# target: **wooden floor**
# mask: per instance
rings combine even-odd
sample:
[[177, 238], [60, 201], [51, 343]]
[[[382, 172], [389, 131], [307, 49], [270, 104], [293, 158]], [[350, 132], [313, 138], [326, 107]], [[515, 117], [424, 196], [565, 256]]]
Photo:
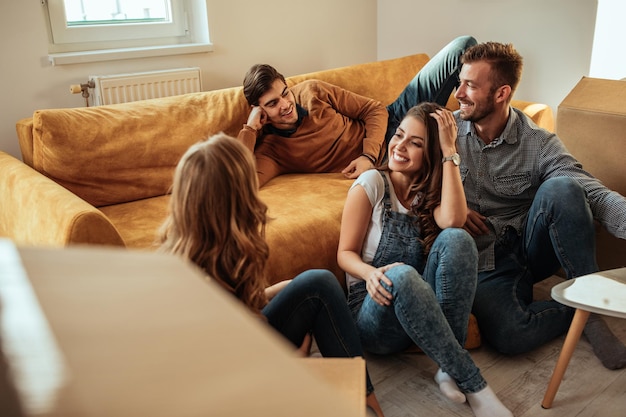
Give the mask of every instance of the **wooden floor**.
[[[470, 352], [485, 378], [505, 405], [518, 417], [626, 417], [626, 370], [612, 371], [605, 368], [595, 356], [584, 335], [579, 342], [551, 409], [543, 409], [540, 404], [564, 340], [564, 336], [528, 354], [511, 357], [500, 355], [485, 345]], [[386, 417], [474, 416], [467, 404], [455, 404], [444, 398], [432, 378], [438, 366], [424, 354], [412, 353], [387, 356], [366, 355], [369, 372]], [[606, 320], [622, 341], [626, 342], [626, 320], [610, 318]], [[537, 290], [540, 298], [549, 295], [550, 281]], [[374, 415], [368, 410], [368, 417]]]

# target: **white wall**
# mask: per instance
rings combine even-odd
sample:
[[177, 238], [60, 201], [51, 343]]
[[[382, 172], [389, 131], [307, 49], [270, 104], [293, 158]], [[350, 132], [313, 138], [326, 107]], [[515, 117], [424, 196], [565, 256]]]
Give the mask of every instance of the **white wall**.
[[108, 74], [199, 65], [203, 72], [203, 88], [207, 90], [239, 85], [247, 68], [255, 62], [270, 62], [287, 76], [307, 72], [421, 52], [433, 54], [450, 39], [461, 34], [472, 34], [481, 41], [494, 40], [514, 43], [525, 58], [525, 73], [516, 98], [549, 103], [554, 109], [583, 75], [588, 75], [594, 29], [597, 0], [319, 0], [315, 2], [231, 0], [206, 0], [214, 53], [51, 67], [47, 60], [47, 41], [43, 13], [38, 0], [4, 1], [0, 4], [0, 92], [0, 149], [20, 158], [15, 127], [17, 119], [31, 116], [35, 109], [83, 106], [82, 96], [69, 94], [69, 85], [84, 82], [89, 74]]
[[516, 95], [517, 99], [547, 103], [556, 111], [557, 106], [583, 75], [588, 75], [593, 40], [597, 0], [394, 0], [378, 0], [378, 56], [382, 59], [423, 51], [432, 55], [454, 37], [467, 34], [472, 35], [479, 41], [494, 41], [512, 43], [524, 58], [524, 73]]
[[376, 60], [376, 0], [318, 0], [314, 2], [286, 2], [275, 0], [254, 1], [248, 0], [206, 0], [211, 36], [214, 46], [213, 53], [56, 66], [50, 66], [47, 60], [47, 37], [43, 11], [38, 0], [3, 0], [0, 6], [0, 104], [0, 149], [21, 159], [14, 123], [19, 119], [31, 116], [36, 109], [84, 106], [84, 98], [69, 93], [69, 85], [87, 81], [90, 74], [110, 74], [192, 66], [200, 66], [203, 74], [203, 89], [207, 90], [240, 85], [246, 70], [254, 63], [266, 62], [276, 66], [285, 76]]

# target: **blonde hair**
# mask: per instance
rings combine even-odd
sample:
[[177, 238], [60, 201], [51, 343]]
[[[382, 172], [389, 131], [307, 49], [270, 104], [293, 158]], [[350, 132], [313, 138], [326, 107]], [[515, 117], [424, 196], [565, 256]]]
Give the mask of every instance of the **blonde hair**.
[[265, 230], [267, 206], [258, 198], [258, 181], [253, 154], [237, 140], [221, 132], [203, 142], [192, 145], [182, 157], [175, 170], [168, 215], [160, 233], [161, 250], [181, 256], [196, 264], [255, 312], [259, 313], [267, 302], [264, 290], [266, 286], [265, 268], [270, 251], [265, 240]]

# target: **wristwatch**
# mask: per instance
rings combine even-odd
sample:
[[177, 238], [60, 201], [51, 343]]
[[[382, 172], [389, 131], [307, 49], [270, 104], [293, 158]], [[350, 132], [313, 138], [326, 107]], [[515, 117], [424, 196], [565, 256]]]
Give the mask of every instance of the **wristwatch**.
[[457, 153], [455, 153], [449, 156], [443, 157], [442, 162], [443, 163], [445, 163], [447, 161], [451, 161], [457, 166], [459, 166], [461, 161], [460, 155]]

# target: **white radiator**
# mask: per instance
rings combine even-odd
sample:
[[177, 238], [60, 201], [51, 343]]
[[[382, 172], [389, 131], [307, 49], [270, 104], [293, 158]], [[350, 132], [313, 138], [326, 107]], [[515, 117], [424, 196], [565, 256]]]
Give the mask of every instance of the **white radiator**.
[[104, 75], [89, 76], [89, 80], [93, 82], [93, 105], [115, 104], [147, 99], [171, 96], [201, 91], [200, 68], [186, 68], [126, 74]]

